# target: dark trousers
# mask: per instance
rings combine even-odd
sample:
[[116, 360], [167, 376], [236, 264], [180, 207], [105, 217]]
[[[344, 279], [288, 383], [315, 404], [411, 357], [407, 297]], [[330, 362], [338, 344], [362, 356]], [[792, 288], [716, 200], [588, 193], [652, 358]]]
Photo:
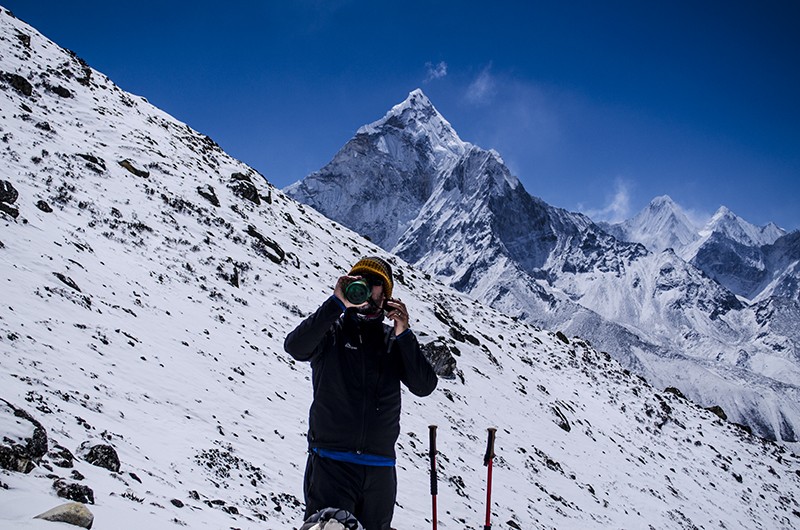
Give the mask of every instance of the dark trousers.
[[338, 461], [321, 457], [314, 453], [310, 453], [307, 462], [304, 483], [304, 491], [306, 506], [306, 518], [322, 509], [330, 507], [343, 509], [352, 512], [366, 530], [390, 530], [397, 490], [396, 471], [394, 467], [367, 466]]

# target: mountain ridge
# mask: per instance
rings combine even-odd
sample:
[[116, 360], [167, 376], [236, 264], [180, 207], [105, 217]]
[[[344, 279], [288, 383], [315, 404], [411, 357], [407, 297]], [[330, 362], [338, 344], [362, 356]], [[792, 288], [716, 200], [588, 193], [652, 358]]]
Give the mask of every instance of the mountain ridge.
[[[652, 381], [668, 383], [685, 369], [659, 367], [672, 375], [654, 372], [654, 358], [695, 359], [698, 381], [688, 382], [692, 398], [702, 402], [717, 399], [718, 392], [701, 390], [712, 360], [753, 371], [751, 376], [769, 388], [771, 377], [791, 385], [787, 396], [771, 394], [769, 400], [777, 400], [792, 429], [783, 429], [784, 420], [774, 418], [768, 402], [757, 412], [740, 404], [760, 400], [754, 393], [727, 400], [736, 421], [756, 425], [762, 435], [771, 436], [800, 432], [800, 409], [791, 403], [800, 383], [800, 368], [793, 354], [787, 355], [755, 337], [765, 329], [749, 307], [699, 263], [687, 262], [672, 250], [651, 251], [643, 244], [615, 237], [583, 215], [553, 207], [530, 195], [502, 162], [502, 158], [471, 144], [459, 143], [449, 155], [427, 151], [429, 145], [447, 146], [452, 143], [421, 139], [416, 131], [426, 131], [426, 125], [405, 121], [402, 129], [392, 125], [396, 111], [404, 113], [406, 120], [434, 116], [438, 123], [440, 114], [429, 109], [431, 102], [417, 91], [369, 128], [371, 136], [355, 135], [324, 168], [286, 189], [288, 194], [353, 229], [460, 290], [540, 326], [588, 337]], [[641, 231], [654, 237], [681, 225], [684, 234], [675, 241], [690, 244], [700, 239], [697, 230], [671, 198], [661, 197], [639, 218], [651, 224]], [[416, 153], [412, 172], [406, 157], [391, 159], [381, 149], [384, 136], [405, 144], [404, 150]], [[377, 211], [403, 219], [391, 227], [370, 223], [358, 215], [362, 210]], [[345, 182], [357, 191], [373, 186], [381, 192], [342, 198], [341, 187], [332, 183]], [[425, 195], [397, 210], [397, 201], [424, 182]], [[721, 365], [715, 377], [731, 378], [729, 388], [737, 394], [738, 378]], [[798, 343], [791, 337], [781, 348], [798, 351]], [[426, 110], [417, 114], [405, 111], [422, 102]], [[394, 175], [404, 173], [408, 181], [398, 182]], [[349, 208], [354, 202], [361, 210]]]

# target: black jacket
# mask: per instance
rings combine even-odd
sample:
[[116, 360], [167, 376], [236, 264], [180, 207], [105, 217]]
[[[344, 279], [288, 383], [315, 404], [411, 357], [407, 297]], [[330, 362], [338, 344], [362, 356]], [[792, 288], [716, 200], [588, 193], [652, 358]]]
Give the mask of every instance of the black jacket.
[[395, 457], [395, 445], [400, 429], [399, 422], [401, 407], [400, 381], [416, 396], [427, 396], [435, 389], [437, 382], [436, 374], [422, 353], [413, 332], [409, 331], [394, 338], [393, 329], [379, 321], [362, 321], [349, 311], [342, 314], [342, 305], [332, 296], [317, 311], [302, 322], [286, 337], [284, 348], [297, 361], [311, 361], [314, 398], [310, 409], [308, 438], [310, 447]]

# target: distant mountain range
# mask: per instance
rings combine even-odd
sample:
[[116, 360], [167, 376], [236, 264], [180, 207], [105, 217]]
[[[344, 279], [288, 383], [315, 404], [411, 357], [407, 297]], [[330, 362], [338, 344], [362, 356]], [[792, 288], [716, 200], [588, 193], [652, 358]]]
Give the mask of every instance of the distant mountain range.
[[796, 442], [800, 428], [800, 344], [798, 337], [798, 237], [773, 225], [754, 227], [723, 207], [705, 227], [696, 227], [669, 197], [657, 198], [637, 216], [619, 225], [597, 224], [584, 215], [556, 208], [528, 193], [496, 152], [463, 141], [421, 90], [414, 91], [379, 120], [360, 128], [325, 167], [287, 188], [286, 193], [354, 230], [461, 291], [523, 320], [586, 338], [659, 387], [675, 386], [700, 403], [722, 406], [733, 421], [749, 425], [762, 436]]

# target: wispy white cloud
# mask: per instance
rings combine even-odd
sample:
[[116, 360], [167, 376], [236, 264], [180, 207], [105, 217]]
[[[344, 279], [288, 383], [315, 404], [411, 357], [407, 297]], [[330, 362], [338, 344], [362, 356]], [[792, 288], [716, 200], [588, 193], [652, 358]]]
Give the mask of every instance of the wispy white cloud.
[[488, 102], [494, 94], [496, 90], [496, 83], [491, 71], [491, 64], [488, 64], [470, 84], [467, 89], [466, 98], [470, 103], [477, 104], [484, 104]]
[[599, 209], [584, 208], [583, 205], [579, 205], [578, 209], [595, 221], [605, 221], [611, 223], [619, 223], [631, 217], [631, 200], [630, 185], [622, 179], [618, 178], [615, 183], [615, 189], [613, 194], [609, 197], [605, 206]]
[[427, 83], [433, 80], [440, 79], [447, 75], [447, 66], [446, 62], [442, 61], [435, 65], [433, 63], [429, 62], [426, 63], [427, 74], [424, 82]]

